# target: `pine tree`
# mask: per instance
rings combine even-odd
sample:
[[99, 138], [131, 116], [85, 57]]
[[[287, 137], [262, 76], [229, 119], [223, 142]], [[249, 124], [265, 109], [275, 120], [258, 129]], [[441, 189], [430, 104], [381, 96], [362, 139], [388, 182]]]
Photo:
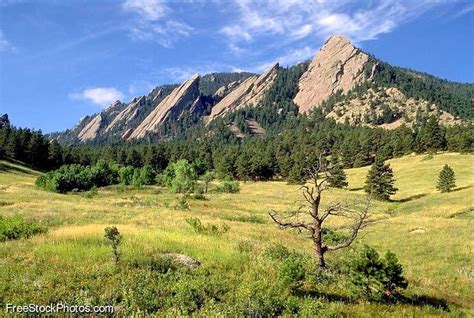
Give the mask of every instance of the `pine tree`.
[[439, 175], [436, 187], [441, 193], [449, 192], [456, 186], [455, 183], [455, 176], [454, 172], [452, 168], [446, 164], [440, 172]]
[[395, 194], [398, 189], [394, 187], [394, 175], [392, 170], [389, 165], [382, 160], [380, 156], [377, 156], [375, 161], [370, 170], [367, 177], [364, 188], [365, 192], [370, 193], [374, 198], [382, 200], [389, 200], [391, 194]]
[[339, 163], [337, 155], [332, 155], [330, 164], [328, 182], [329, 186], [335, 188], [343, 188], [348, 186], [348, 183], [346, 179], [346, 175], [343, 169], [342, 170], [342, 165]]

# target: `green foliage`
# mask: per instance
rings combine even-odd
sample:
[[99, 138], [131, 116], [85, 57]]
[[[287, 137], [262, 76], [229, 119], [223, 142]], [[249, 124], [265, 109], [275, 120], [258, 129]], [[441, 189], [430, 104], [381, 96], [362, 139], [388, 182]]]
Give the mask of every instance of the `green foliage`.
[[213, 181], [216, 177], [214, 172], [212, 171], [206, 171], [204, 175], [201, 178], [204, 183], [204, 193], [207, 193], [208, 191], [208, 189], [209, 183]]
[[235, 193], [233, 194], [240, 192], [240, 185], [238, 181], [231, 181], [223, 180], [222, 182], [215, 187], [212, 191], [218, 193]]
[[338, 244], [343, 242], [347, 240], [348, 237], [344, 233], [338, 232], [330, 228], [322, 228], [322, 241], [327, 244]]
[[440, 172], [439, 175], [436, 187], [441, 193], [449, 192], [454, 188], [456, 187], [455, 180], [455, 175], [454, 171], [450, 166], [446, 164]]
[[328, 185], [331, 187], [336, 188], [343, 188], [348, 186], [346, 175], [343, 169], [341, 164], [339, 163], [338, 158], [336, 155], [332, 155], [334, 156], [331, 156], [331, 163], [329, 169]]
[[381, 259], [377, 251], [366, 244], [356, 257], [350, 262], [350, 274], [353, 284], [361, 288], [365, 296], [370, 299], [385, 297], [391, 298], [397, 295], [400, 289], [406, 289], [408, 285], [406, 279], [402, 276], [403, 272], [402, 266], [399, 264], [395, 254], [391, 252], [387, 252], [384, 259]]
[[263, 253], [263, 256], [271, 260], [283, 260], [287, 258], [291, 255], [291, 252], [284, 245], [280, 244], [276, 244], [268, 247], [267, 247]]
[[293, 254], [283, 260], [279, 266], [278, 273], [278, 278], [283, 285], [293, 291], [294, 291], [302, 287], [306, 274], [307, 260], [301, 256]]
[[206, 200], [206, 198], [204, 194], [204, 187], [202, 185], [198, 184], [197, 186], [196, 184], [195, 190], [193, 196], [194, 199], [199, 200]]
[[220, 225], [212, 224], [208, 223], [207, 225], [202, 224], [201, 220], [199, 218], [193, 217], [191, 218], [184, 219], [193, 229], [196, 233], [201, 234], [215, 236], [220, 236], [230, 230], [230, 227], [226, 224]]
[[195, 171], [192, 165], [185, 160], [180, 160], [176, 162], [169, 165], [165, 170], [163, 174], [164, 179], [165, 183], [168, 188], [170, 192], [177, 193], [192, 193], [196, 185], [197, 176]]
[[390, 164], [385, 164], [383, 160], [378, 156], [368, 173], [364, 188], [365, 192], [369, 193], [375, 198], [381, 200], [389, 200], [390, 196], [391, 195], [395, 194], [398, 189], [394, 185], [394, 181], [395, 183], [393, 172], [389, 165]]
[[25, 221], [22, 217], [18, 216], [8, 217], [0, 216], [0, 243], [9, 240], [17, 240], [23, 238], [29, 238], [29, 237], [47, 232], [47, 229], [45, 227], [32, 223]]
[[114, 261], [116, 265], [119, 263], [121, 254], [119, 250], [119, 245], [121, 244], [123, 237], [115, 226], [111, 227], [106, 227], [105, 230], [105, 234], [104, 236], [107, 244], [111, 246], [112, 248], [113, 255]]
[[41, 188], [54, 192], [65, 193], [71, 191], [87, 191], [94, 187], [99, 187], [118, 184], [127, 185], [132, 184], [137, 187], [144, 185], [155, 184], [155, 172], [151, 166], [146, 165], [141, 168], [134, 168], [130, 166], [123, 166], [100, 159], [97, 163], [91, 166], [86, 166], [74, 164], [63, 166], [56, 170], [47, 173], [38, 177], [36, 181], [36, 185]]

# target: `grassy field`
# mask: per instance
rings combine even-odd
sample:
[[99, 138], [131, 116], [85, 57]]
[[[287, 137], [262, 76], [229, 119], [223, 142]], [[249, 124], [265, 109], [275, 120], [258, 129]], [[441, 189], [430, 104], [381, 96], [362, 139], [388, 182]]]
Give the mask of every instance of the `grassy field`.
[[[37, 189], [33, 184], [39, 173], [5, 162], [0, 162], [0, 216], [20, 215], [29, 220], [48, 227], [49, 233], [27, 239], [0, 243], [0, 304], [48, 303], [62, 301], [80, 304], [117, 304], [116, 311], [141, 313], [154, 312], [158, 315], [206, 315], [242, 313], [254, 314], [278, 301], [290, 302], [295, 296], [281, 295], [273, 278], [277, 273], [278, 264], [263, 257], [264, 251], [278, 243], [311, 256], [311, 243], [296, 233], [280, 230], [270, 221], [267, 213], [271, 209], [281, 211], [290, 210], [301, 197], [299, 187], [281, 182], [242, 183], [239, 194], [207, 194], [207, 200], [189, 200], [189, 210], [174, 209], [179, 196], [168, 193], [165, 188], [147, 187], [140, 189], [113, 187], [100, 189], [96, 196], [89, 198], [83, 194], [56, 194]], [[366, 229], [360, 238], [351, 248], [328, 254], [328, 264], [341, 264], [363, 244], [369, 244], [383, 254], [387, 249], [396, 252], [410, 285], [404, 294], [412, 301], [393, 304], [364, 301], [354, 297], [348, 283], [335, 281], [313, 293], [308, 290], [299, 297], [300, 315], [343, 316], [471, 316], [474, 303], [473, 205], [474, 191], [474, 155], [445, 153], [432, 156], [413, 155], [389, 161], [394, 171], [399, 190], [390, 202], [373, 202], [371, 212], [382, 221]], [[160, 275], [147, 268], [148, 260], [167, 252], [187, 254], [203, 263], [198, 269], [178, 271], [172, 275]], [[345, 190], [328, 190], [323, 198], [325, 205], [334, 200], [361, 199], [365, 196], [362, 188], [368, 171], [367, 167], [347, 170], [349, 188]], [[115, 224], [124, 236], [122, 267], [116, 268], [112, 260], [110, 248], [103, 241], [104, 227]], [[185, 220], [190, 217], [199, 217], [203, 223], [227, 224], [231, 229], [220, 236], [196, 234]], [[449, 164], [456, 173], [456, 190], [443, 195], [435, 190], [437, 175], [444, 164]], [[249, 299], [243, 310], [238, 303], [240, 299]], [[336, 219], [332, 224], [336, 228], [339, 224]]]

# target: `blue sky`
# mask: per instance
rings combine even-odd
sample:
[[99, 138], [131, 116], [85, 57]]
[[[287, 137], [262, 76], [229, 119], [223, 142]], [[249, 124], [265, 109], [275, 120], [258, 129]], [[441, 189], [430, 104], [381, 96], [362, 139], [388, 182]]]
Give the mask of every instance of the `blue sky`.
[[150, 89], [159, 84], [181, 82], [195, 73], [203, 74], [219, 71], [245, 71], [261, 72], [276, 60], [287, 66], [313, 57], [328, 35], [335, 33], [346, 35], [359, 47], [392, 64], [412, 68], [454, 81], [474, 82], [474, 1], [412, 0], [351, 1], [305, 0], [246, 1], [242, 0], [201, 1], [123, 0], [38, 0], [34, 1], [0, 0], [0, 113], [8, 113], [14, 125], [52, 132], [72, 127], [82, 116], [99, 111], [117, 99], [127, 102], [135, 96], [146, 94]]

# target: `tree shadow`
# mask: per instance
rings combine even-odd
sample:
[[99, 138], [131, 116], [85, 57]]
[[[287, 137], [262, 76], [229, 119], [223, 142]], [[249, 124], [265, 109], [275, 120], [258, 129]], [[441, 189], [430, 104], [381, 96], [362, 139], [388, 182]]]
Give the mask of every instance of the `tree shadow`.
[[424, 193], [422, 194], [414, 195], [412, 196], [397, 200], [392, 199], [388, 200], [392, 202], [404, 203], [408, 202], [425, 197], [428, 194]]
[[306, 290], [304, 291], [300, 290], [294, 293], [298, 296], [305, 297], [317, 298], [321, 298], [331, 302], [340, 302], [348, 304], [349, 303], [354, 303], [354, 299], [350, 297], [345, 296], [336, 294], [312, 290], [310, 291]]
[[451, 192], [455, 192], [463, 190], [474, 187], [472, 185], [468, 185], [470, 186], [458, 187], [450, 191]]
[[0, 163], [0, 172], [16, 172], [28, 174], [32, 174], [31, 171], [25, 168], [20, 167], [11, 165], [7, 165], [1, 162]]
[[449, 306], [447, 301], [444, 299], [434, 297], [425, 295], [415, 295], [414, 297], [410, 298], [403, 296], [399, 297], [399, 302], [410, 305], [421, 307], [428, 306], [445, 311], [446, 312], [450, 312]]
[[362, 187], [358, 187], [360, 188], [352, 188], [347, 190], [350, 191], [352, 192], [353, 191], [359, 191], [365, 189]]
[[[420, 307], [430, 306], [430, 307], [447, 312], [451, 312], [450, 311], [448, 303], [445, 299], [424, 295], [416, 295], [412, 297], [408, 297], [399, 295], [395, 298], [391, 299], [372, 299], [371, 302], [382, 304], [397, 304], [395, 303], [410, 305]], [[357, 297], [355, 298], [340, 295], [332, 293], [328, 293], [319, 291], [304, 291], [300, 290], [296, 292], [296, 296], [318, 298], [324, 299], [330, 302], [341, 302], [347, 304], [353, 303], [352, 304], [356, 303], [360, 301]]]

